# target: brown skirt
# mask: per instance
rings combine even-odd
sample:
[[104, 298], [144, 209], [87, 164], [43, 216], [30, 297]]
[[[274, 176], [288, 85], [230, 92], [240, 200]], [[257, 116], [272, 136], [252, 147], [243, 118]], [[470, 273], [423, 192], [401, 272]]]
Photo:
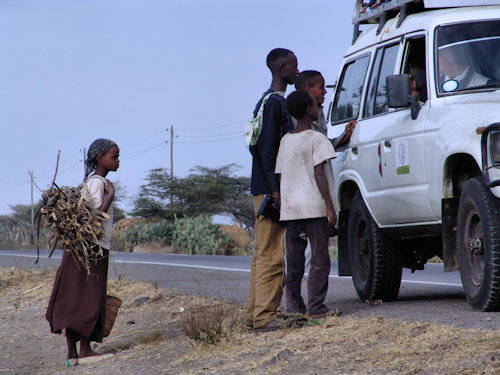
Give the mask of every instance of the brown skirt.
[[57, 271], [53, 288], [46, 313], [46, 317], [53, 333], [61, 333], [61, 329], [70, 329], [89, 340], [101, 342], [103, 337], [104, 329], [106, 297], [106, 291], [109, 257], [109, 251], [103, 248], [105, 257], [95, 262], [90, 262], [90, 275], [84, 268], [70, 253], [64, 251], [61, 263]]

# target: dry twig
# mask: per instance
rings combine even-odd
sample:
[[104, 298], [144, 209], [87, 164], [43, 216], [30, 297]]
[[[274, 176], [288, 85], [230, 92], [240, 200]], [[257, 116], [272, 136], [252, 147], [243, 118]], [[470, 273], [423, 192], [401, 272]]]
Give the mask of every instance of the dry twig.
[[90, 261], [96, 261], [104, 256], [103, 251], [97, 242], [104, 236], [103, 222], [109, 219], [109, 215], [93, 208], [83, 199], [83, 194], [79, 188], [71, 188], [66, 186], [60, 187], [54, 182], [51, 189], [43, 192], [42, 196], [44, 203], [39, 210], [40, 214], [44, 221], [43, 225], [51, 230], [52, 234], [48, 240], [48, 244], [51, 251], [50, 256], [54, 250], [58, 242], [61, 242], [63, 250], [71, 252], [89, 273], [89, 267]]
[[109, 215], [93, 208], [84, 198], [84, 187], [73, 188], [65, 186], [59, 187], [55, 182], [59, 161], [59, 152], [53, 181], [49, 189], [42, 192], [43, 203], [37, 212], [38, 238], [39, 234], [40, 219], [43, 219], [43, 225], [51, 230], [51, 234], [48, 239], [48, 244], [50, 251], [49, 258], [59, 242], [64, 250], [70, 252], [83, 266], [88, 273], [90, 273], [90, 261], [96, 261], [104, 256], [103, 251], [98, 242], [104, 235], [103, 222], [109, 220]]

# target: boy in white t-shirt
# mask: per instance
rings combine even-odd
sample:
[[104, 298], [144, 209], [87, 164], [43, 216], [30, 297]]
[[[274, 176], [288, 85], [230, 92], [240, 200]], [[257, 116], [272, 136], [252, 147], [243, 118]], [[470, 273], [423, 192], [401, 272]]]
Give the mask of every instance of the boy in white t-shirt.
[[304, 272], [304, 253], [307, 243], [301, 234], [305, 232], [311, 244], [312, 258], [308, 281], [308, 310], [311, 317], [323, 317], [329, 310], [324, 303], [328, 287], [328, 277], [330, 269], [330, 260], [328, 251], [329, 235], [329, 226], [335, 225], [337, 219], [329, 188], [325, 170], [326, 161], [336, 157], [334, 149], [330, 141], [321, 133], [311, 130], [311, 122], [318, 120], [319, 108], [315, 99], [305, 90], [298, 90], [287, 96], [286, 105], [289, 113], [298, 120], [296, 128], [282, 138], [277, 156], [275, 172], [281, 176], [281, 197], [280, 220], [286, 222], [286, 258], [287, 262], [286, 289], [287, 308], [289, 312], [307, 313], [306, 307], [301, 294], [301, 282]]

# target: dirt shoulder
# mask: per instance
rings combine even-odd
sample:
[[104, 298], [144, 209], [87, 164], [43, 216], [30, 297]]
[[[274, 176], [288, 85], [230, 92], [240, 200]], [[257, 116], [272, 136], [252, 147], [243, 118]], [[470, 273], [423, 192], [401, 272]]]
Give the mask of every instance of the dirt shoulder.
[[[232, 335], [215, 346], [202, 345], [191, 340], [182, 331], [183, 324], [192, 310], [221, 302], [214, 299], [185, 295], [150, 284], [125, 280], [109, 280], [109, 293], [121, 298], [123, 303], [111, 335], [95, 348], [97, 352], [116, 352], [112, 358], [95, 364], [81, 365], [71, 368], [64, 368], [66, 346], [64, 336], [51, 334], [44, 316], [54, 277], [55, 270], [22, 270], [10, 268], [0, 268], [0, 348], [0, 374], [162, 374], [283, 374], [352, 374], [500, 374], [500, 331], [468, 330], [430, 324], [403, 322], [385, 318], [362, 318], [336, 316], [312, 322], [308, 326], [258, 334], [247, 332], [240, 323]], [[242, 316], [244, 305], [232, 303], [233, 313]], [[149, 297], [140, 304], [138, 298]]]

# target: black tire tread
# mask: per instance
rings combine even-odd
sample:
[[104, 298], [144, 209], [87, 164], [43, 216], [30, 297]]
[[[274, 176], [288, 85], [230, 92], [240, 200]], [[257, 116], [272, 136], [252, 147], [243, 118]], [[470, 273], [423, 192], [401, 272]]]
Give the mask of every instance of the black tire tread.
[[[402, 271], [402, 261], [401, 254], [394, 249], [392, 240], [384, 236], [373, 219], [365, 204], [359, 190], [353, 198], [353, 205], [351, 208], [351, 215], [353, 210], [361, 210], [364, 217], [369, 235], [370, 253], [370, 260], [373, 264], [369, 265], [368, 279], [363, 290], [357, 290], [359, 297], [363, 300], [375, 300], [380, 299], [384, 301], [392, 301], [396, 299], [399, 293]], [[356, 277], [353, 262], [351, 259], [351, 267], [353, 278]], [[353, 230], [349, 226], [349, 231]], [[350, 254], [353, 249], [349, 249]]]
[[[485, 265], [485, 272], [491, 273], [483, 276], [483, 280], [489, 281], [489, 285], [481, 285], [480, 296], [479, 300], [475, 301], [471, 301], [468, 295], [467, 298], [473, 307], [485, 311], [500, 311], [500, 200], [494, 196], [489, 189], [484, 183], [481, 177], [476, 177], [467, 181], [461, 196], [459, 207], [458, 216], [461, 216], [461, 206], [466, 199], [472, 199], [477, 207], [478, 210], [487, 215], [484, 216], [490, 218], [489, 222], [484, 222], [485, 217], [481, 217], [481, 221], [483, 225], [484, 236], [486, 251], [491, 251], [489, 265]], [[462, 246], [458, 243], [461, 232], [460, 228], [457, 232], [457, 247]], [[464, 272], [461, 264], [460, 273]], [[457, 218], [459, 223], [461, 218]], [[461, 258], [458, 254], [459, 262]]]

